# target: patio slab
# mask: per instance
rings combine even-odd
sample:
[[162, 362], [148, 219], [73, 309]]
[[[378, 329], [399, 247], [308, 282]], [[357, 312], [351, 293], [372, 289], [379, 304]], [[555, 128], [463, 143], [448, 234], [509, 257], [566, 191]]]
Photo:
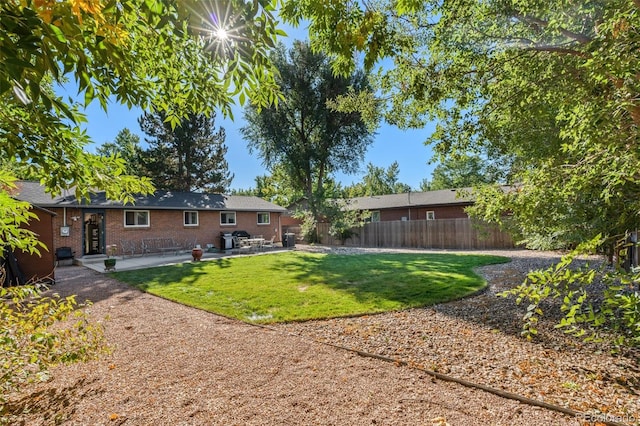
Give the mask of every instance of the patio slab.
[[[194, 261], [190, 252], [183, 252], [176, 255], [172, 253], [161, 255], [157, 254], [140, 256], [116, 256], [116, 271], [123, 271], [141, 269], [158, 266], [163, 266], [184, 263], [190, 263]], [[283, 250], [278, 248], [267, 250], [243, 254], [237, 254], [230, 251], [220, 252], [204, 252], [201, 261], [208, 261], [226, 257], [248, 256], [273, 253]], [[99, 256], [87, 256], [75, 259], [74, 264], [86, 267], [98, 272], [105, 273], [104, 261], [107, 257], [103, 255]]]

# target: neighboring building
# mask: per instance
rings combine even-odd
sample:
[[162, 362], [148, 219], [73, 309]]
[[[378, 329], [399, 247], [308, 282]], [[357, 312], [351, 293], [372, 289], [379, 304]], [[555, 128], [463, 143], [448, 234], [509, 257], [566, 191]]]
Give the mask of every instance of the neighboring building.
[[[469, 195], [460, 197], [459, 190], [437, 190], [439, 191], [417, 192], [351, 198], [347, 200], [347, 208], [353, 210], [367, 210], [371, 212], [371, 222], [388, 221], [404, 221], [446, 219], [469, 218], [464, 209], [469, 206], [473, 205], [473, 200]], [[466, 190], [460, 190], [463, 194]]]
[[[374, 222], [427, 220], [468, 218], [465, 208], [473, 205], [474, 201], [469, 195], [461, 196], [461, 194], [470, 193], [471, 187], [459, 190], [441, 190], [425, 192], [414, 192], [395, 194], [370, 196], [350, 198], [345, 200], [346, 208], [352, 210], [367, 210], [371, 213], [370, 222]], [[283, 230], [298, 230], [301, 224], [301, 220], [293, 217], [293, 211], [305, 206], [304, 199], [303, 201], [290, 206], [288, 212], [282, 215]]]
[[20, 181], [14, 197], [52, 213], [52, 235], [50, 239], [45, 235], [41, 235], [52, 242], [47, 244], [52, 254], [60, 247], [71, 247], [76, 257], [105, 253], [108, 245], [120, 246], [123, 241], [140, 245], [142, 239], [173, 238], [178, 244], [186, 246], [200, 244], [203, 248], [208, 244], [221, 248], [221, 233], [231, 233], [236, 230], [243, 230], [252, 235], [261, 235], [267, 239], [275, 236], [275, 241], [281, 241], [282, 230], [280, 220], [281, 215], [286, 209], [256, 197], [215, 194], [158, 191], [152, 195], [135, 197], [135, 203], [126, 205], [106, 199], [104, 191], [92, 194], [89, 201], [78, 201], [72, 191], [52, 198], [38, 182]]

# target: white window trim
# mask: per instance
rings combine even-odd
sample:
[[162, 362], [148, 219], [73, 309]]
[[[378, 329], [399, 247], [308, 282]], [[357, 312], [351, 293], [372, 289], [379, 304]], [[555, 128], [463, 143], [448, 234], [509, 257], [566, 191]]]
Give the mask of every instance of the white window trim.
[[[194, 227], [199, 226], [199, 212], [196, 210], [187, 210], [183, 211], [183, 226], [188, 227]], [[195, 223], [186, 223], [186, 213], [195, 213], [196, 221]]]
[[435, 220], [435, 211], [427, 211], [426, 214], [426, 219], [429, 220]]
[[[150, 227], [150, 211], [148, 210], [124, 210], [123, 217], [123, 223], [125, 228], [146, 228]], [[147, 215], [147, 224], [139, 225], [140, 224], [129, 225], [127, 224], [126, 217], [128, 212], [136, 213], [134, 214], [142, 213], [146, 213]]]
[[[237, 213], [234, 211], [221, 211], [220, 214], [220, 225], [223, 226], [236, 226], [237, 224]], [[234, 222], [232, 223], [224, 223], [222, 222], [222, 218], [223, 214], [231, 214], [229, 213], [233, 213], [234, 217]]]
[[[257, 225], [270, 225], [270, 212], [257, 212]], [[268, 221], [266, 222], [260, 222], [259, 220], [261, 215], [267, 215]]]

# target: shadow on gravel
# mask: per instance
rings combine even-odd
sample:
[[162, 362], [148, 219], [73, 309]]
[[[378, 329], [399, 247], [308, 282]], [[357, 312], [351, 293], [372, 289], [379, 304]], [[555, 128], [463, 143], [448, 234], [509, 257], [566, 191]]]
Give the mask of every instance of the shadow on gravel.
[[99, 379], [88, 379], [84, 378], [78, 380], [72, 385], [59, 389], [49, 389], [31, 392], [19, 399], [8, 401], [4, 407], [0, 406], [0, 414], [10, 422], [14, 419], [19, 418], [26, 414], [30, 416], [36, 416], [42, 420], [43, 424], [61, 424], [68, 420], [75, 411], [74, 401], [79, 401], [87, 397], [101, 393], [101, 391], [90, 386]]
[[76, 295], [76, 302], [82, 303], [88, 300], [95, 303], [117, 297], [121, 300], [131, 300], [144, 294], [112, 278], [107, 274], [100, 273], [81, 266], [66, 266], [58, 267], [55, 272], [56, 284], [52, 285], [49, 290], [50, 293], [58, 293], [62, 298], [71, 295]]

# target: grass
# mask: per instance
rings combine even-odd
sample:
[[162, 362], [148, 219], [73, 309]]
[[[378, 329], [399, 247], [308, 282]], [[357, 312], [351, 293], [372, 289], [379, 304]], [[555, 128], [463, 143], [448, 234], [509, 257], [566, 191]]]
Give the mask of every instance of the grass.
[[507, 262], [507, 258], [495, 256], [443, 254], [385, 254], [339, 255], [287, 252], [258, 256], [230, 258], [114, 273], [116, 278], [152, 294], [198, 308], [249, 322], [266, 323], [296, 321], [368, 314], [425, 306], [457, 299], [482, 289], [486, 284], [472, 269], [477, 266]]

